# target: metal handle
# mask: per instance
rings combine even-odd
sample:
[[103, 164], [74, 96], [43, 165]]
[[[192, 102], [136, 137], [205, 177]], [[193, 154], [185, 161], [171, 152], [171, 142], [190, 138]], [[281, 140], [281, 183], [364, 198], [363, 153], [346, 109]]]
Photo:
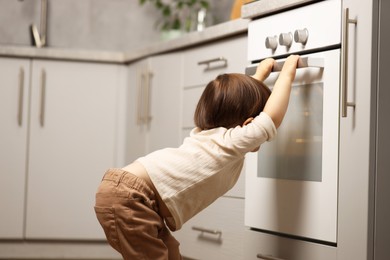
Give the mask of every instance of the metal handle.
[[143, 122], [142, 110], [143, 106], [143, 91], [145, 79], [145, 75], [142, 72], [140, 76], [139, 73], [137, 78], [139, 79], [138, 86], [138, 91], [137, 110], [137, 125], [141, 125]]
[[348, 77], [348, 52], [349, 30], [349, 24], [353, 24], [357, 25], [357, 20], [355, 19], [350, 19], [349, 16], [349, 10], [347, 7], [344, 11], [343, 16], [343, 23], [342, 27], [343, 29], [342, 38], [342, 42], [341, 65], [341, 73], [340, 82], [342, 94], [342, 117], [346, 117], [347, 115], [347, 106], [355, 107], [355, 103], [353, 102], [348, 102], [347, 99]]
[[[323, 58], [309, 57], [303, 57], [299, 59], [297, 66], [297, 68], [307, 68], [311, 67], [324, 68], [324, 60]], [[285, 61], [278, 61], [274, 63], [273, 67], [272, 72], [277, 72], [281, 71]]]
[[[204, 71], [207, 71], [213, 69], [222, 68], [226, 68], [228, 66], [228, 62], [226, 58], [222, 57], [218, 57], [218, 58], [211, 59], [203, 61], [198, 62], [198, 65], [207, 65]], [[210, 65], [216, 62], [223, 62], [223, 64], [219, 64], [221, 65], [211, 67]]]
[[24, 90], [24, 69], [21, 67], [19, 71], [19, 98], [18, 103], [19, 101], [18, 108], [17, 120], [19, 126], [22, 126], [23, 114], [23, 108]]
[[45, 103], [46, 85], [46, 73], [44, 69], [43, 69], [41, 73], [41, 101], [40, 118], [40, 124], [42, 128], [44, 126], [45, 112]]
[[194, 226], [193, 225], [192, 230], [199, 231], [203, 234], [204, 233], [212, 234], [222, 236], [222, 231], [219, 230], [209, 229], [201, 227]]
[[151, 82], [151, 78], [153, 75], [153, 73], [149, 71], [147, 71], [146, 76], [146, 83], [145, 106], [145, 112], [144, 121], [145, 119], [146, 123], [149, 123], [152, 118], [150, 114], [150, 102]]
[[[324, 60], [323, 58], [313, 57], [301, 57], [298, 62], [298, 64], [297, 68], [307, 68], [311, 67], [324, 68]], [[258, 66], [258, 62], [257, 64], [253, 64], [247, 67], [245, 71], [245, 74], [250, 75], [254, 75]], [[276, 61], [273, 66], [272, 72], [277, 72], [281, 71], [285, 61]]]
[[265, 260], [283, 260], [285, 259], [274, 257], [269, 255], [257, 254], [257, 258]]

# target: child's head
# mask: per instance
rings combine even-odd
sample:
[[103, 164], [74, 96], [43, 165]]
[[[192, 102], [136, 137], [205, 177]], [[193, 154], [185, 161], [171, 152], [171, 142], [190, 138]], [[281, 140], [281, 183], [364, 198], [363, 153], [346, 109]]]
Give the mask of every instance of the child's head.
[[262, 111], [271, 93], [270, 89], [261, 82], [248, 75], [233, 73], [231, 74], [224, 74], [220, 75], [209, 83], [201, 96], [196, 108], [194, 117], [195, 125], [203, 130], [211, 129], [217, 127], [233, 128], [244, 123], [248, 118], [255, 117]]

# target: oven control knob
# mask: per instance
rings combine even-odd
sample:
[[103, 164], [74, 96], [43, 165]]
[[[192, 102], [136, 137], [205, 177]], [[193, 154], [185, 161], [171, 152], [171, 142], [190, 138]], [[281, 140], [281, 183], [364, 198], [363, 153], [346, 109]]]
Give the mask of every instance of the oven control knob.
[[303, 29], [301, 29], [295, 30], [294, 35], [294, 41], [303, 45], [305, 45], [307, 42], [309, 34], [307, 29], [305, 28]]
[[292, 43], [293, 39], [293, 37], [291, 33], [290, 32], [288, 33], [281, 33], [279, 36], [279, 44], [287, 47], [290, 47]]
[[278, 45], [277, 36], [270, 36], [268, 37], [267, 37], [265, 41], [265, 45], [267, 49], [276, 50], [276, 49]]

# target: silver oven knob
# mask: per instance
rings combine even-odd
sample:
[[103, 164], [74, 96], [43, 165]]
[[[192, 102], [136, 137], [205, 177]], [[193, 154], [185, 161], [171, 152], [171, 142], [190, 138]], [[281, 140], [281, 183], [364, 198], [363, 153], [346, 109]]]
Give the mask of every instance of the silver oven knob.
[[272, 51], [276, 50], [276, 49], [278, 45], [277, 36], [268, 36], [270, 37], [266, 37], [265, 44], [266, 48], [269, 49], [274, 50]]
[[298, 43], [300, 43], [304, 45], [306, 44], [308, 39], [309, 33], [307, 29], [305, 28], [303, 29], [301, 29], [295, 30], [294, 35], [294, 41]]
[[279, 44], [287, 47], [290, 47], [292, 43], [293, 39], [293, 37], [291, 33], [290, 32], [288, 33], [281, 33], [279, 36]]

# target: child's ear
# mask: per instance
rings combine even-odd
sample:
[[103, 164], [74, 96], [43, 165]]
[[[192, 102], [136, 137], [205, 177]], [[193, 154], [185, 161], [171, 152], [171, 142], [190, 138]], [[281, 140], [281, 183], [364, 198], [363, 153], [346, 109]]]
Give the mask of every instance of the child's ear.
[[243, 124], [242, 126], [244, 126], [250, 123], [250, 122], [255, 118], [251, 117], [247, 119], [246, 119]]

